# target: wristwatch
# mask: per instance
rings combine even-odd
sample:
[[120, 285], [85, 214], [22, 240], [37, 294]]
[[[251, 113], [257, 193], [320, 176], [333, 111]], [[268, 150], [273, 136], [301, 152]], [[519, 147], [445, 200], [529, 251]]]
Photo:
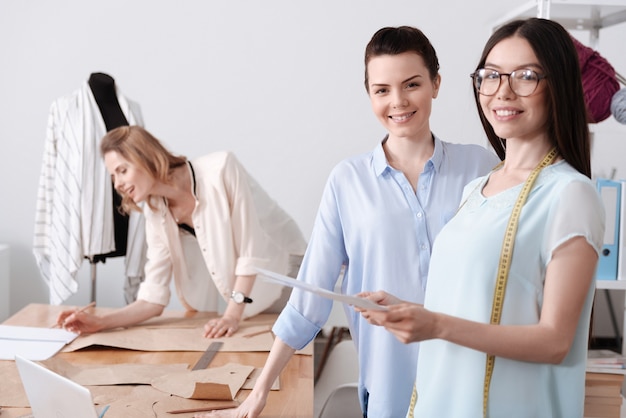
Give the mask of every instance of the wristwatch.
[[237, 291], [232, 291], [231, 295], [231, 299], [238, 304], [245, 303], [251, 303], [254, 301], [253, 300], [242, 293], [243, 292]]

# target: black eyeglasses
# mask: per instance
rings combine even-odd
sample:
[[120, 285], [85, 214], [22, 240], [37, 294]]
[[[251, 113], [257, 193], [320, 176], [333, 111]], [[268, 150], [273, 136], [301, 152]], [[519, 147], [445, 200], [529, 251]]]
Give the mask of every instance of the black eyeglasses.
[[470, 75], [473, 79], [475, 88], [478, 93], [485, 96], [494, 96], [500, 87], [503, 76], [507, 76], [510, 88], [517, 96], [524, 97], [528, 96], [534, 93], [538, 85], [540, 80], [546, 78], [546, 76], [529, 69], [523, 69], [514, 71], [510, 73], [501, 73], [495, 70], [482, 68]]

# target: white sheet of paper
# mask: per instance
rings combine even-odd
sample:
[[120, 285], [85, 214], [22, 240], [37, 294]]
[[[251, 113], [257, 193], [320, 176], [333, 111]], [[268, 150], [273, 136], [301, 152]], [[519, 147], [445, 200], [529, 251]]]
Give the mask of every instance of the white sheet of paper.
[[18, 326], [0, 325], [0, 360], [14, 360], [16, 353], [32, 361], [41, 361], [50, 358], [68, 343], [74, 340], [79, 335], [62, 329]]
[[321, 288], [312, 284], [301, 281], [295, 279], [278, 273], [255, 267], [255, 269], [259, 272], [257, 276], [260, 279], [290, 287], [297, 288], [314, 293], [323, 297], [335, 300], [351, 305], [360, 307], [364, 309], [377, 310], [388, 310], [385, 306], [379, 305], [369, 300], [364, 298], [337, 293], [326, 289]]

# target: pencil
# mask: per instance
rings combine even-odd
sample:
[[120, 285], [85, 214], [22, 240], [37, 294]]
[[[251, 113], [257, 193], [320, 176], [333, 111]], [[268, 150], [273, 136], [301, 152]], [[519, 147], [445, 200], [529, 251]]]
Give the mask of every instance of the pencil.
[[271, 329], [268, 328], [260, 331], [254, 332], [247, 334], [243, 335], [244, 338], [250, 338], [259, 335], [269, 332], [271, 332]]
[[200, 412], [217, 410], [237, 408], [239, 406], [239, 402], [234, 402], [230, 404], [201, 407], [186, 409], [174, 410], [166, 411], [170, 414], [178, 414], [185, 413]]
[[79, 309], [74, 313], [77, 313], [82, 312], [90, 308], [95, 306], [96, 304], [96, 302], [94, 301], [89, 304]]
[[[94, 301], [89, 304], [75, 311], [74, 314], [82, 312], [96, 305], [96, 302]], [[54, 324], [49, 327], [51, 328], [55, 328], [59, 327], [59, 324], [57, 323]]]

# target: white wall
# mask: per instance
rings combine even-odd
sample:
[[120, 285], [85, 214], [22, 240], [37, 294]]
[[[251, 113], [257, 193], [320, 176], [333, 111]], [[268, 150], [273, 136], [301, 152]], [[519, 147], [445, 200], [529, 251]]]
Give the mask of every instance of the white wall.
[[[485, 143], [471, 97], [469, 77], [495, 18], [520, 4], [517, 0], [486, 1], [320, 0], [313, 2], [281, 0], [254, 1], [160, 0], [109, 1], [62, 0], [3, 0], [0, 4], [0, 147], [0, 242], [11, 246], [11, 313], [30, 302], [47, 302], [47, 288], [40, 277], [31, 251], [36, 194], [49, 106], [54, 99], [78, 89], [93, 71], [111, 74], [124, 93], [141, 104], [147, 128], [176, 152], [192, 157], [220, 149], [231, 149], [274, 198], [295, 218], [307, 237], [310, 233], [321, 192], [330, 169], [342, 158], [371, 149], [384, 133], [372, 114], [363, 85], [363, 49], [373, 33], [381, 27], [406, 24], [420, 27], [430, 38], [439, 54], [444, 85], [433, 109], [432, 130], [447, 141]], [[114, 259], [98, 265], [98, 303], [103, 306], [122, 306], [121, 259]], [[626, 176], [626, 165], [620, 159], [626, 127], [609, 120], [607, 140], [597, 140], [596, 154], [604, 160], [602, 167], [617, 167], [619, 175]], [[599, 48], [625, 74], [626, 58], [617, 40], [625, 38], [626, 25], [622, 24], [601, 38]], [[78, 276], [82, 289], [68, 303], [82, 304], [89, 301], [89, 264], [85, 262]]]

